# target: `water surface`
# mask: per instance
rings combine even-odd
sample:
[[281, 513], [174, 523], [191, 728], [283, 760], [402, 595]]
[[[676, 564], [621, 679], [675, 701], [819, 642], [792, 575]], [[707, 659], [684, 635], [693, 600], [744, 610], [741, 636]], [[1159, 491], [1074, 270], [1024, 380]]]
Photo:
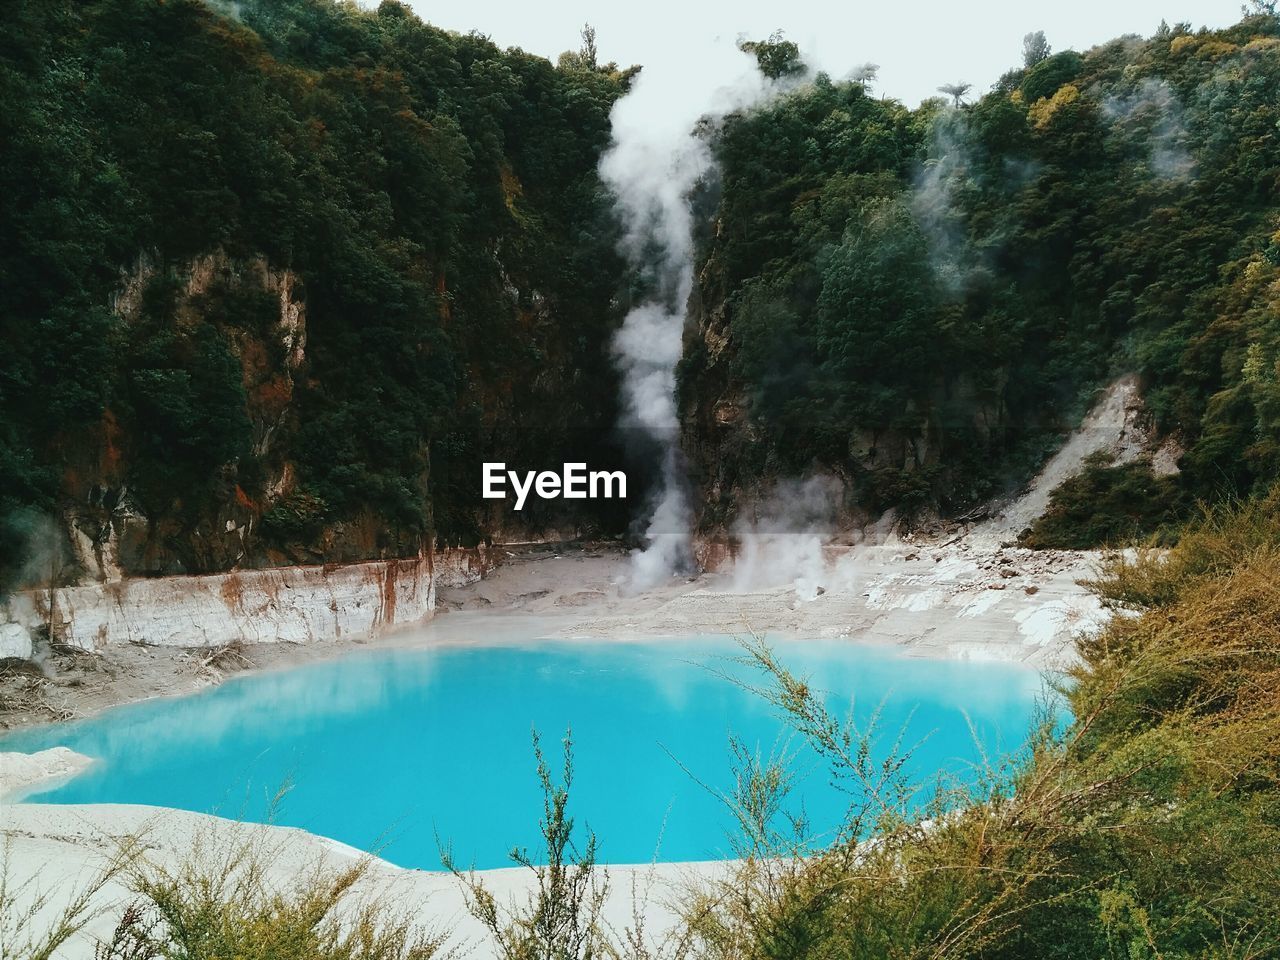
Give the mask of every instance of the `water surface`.
[[[459, 860], [482, 869], [508, 865], [512, 844], [535, 846], [541, 805], [530, 739], [536, 728], [558, 774], [562, 732], [572, 726], [576, 767], [571, 811], [599, 835], [601, 859], [615, 863], [700, 860], [732, 856], [732, 819], [711, 791], [731, 788], [730, 733], [767, 754], [783, 746], [800, 747], [766, 702], [722, 674], [754, 682], [760, 677], [730, 659], [741, 652], [730, 638], [692, 637], [640, 642], [539, 641], [495, 646], [453, 645], [355, 655], [284, 671], [249, 674], [202, 693], [120, 707], [81, 722], [20, 731], [0, 740], [0, 749], [32, 751], [60, 744], [101, 761], [83, 775], [29, 799], [57, 803], [111, 802], [151, 804], [256, 820], [265, 819], [281, 786], [290, 787], [275, 809], [274, 820], [371, 850], [402, 866], [439, 869], [437, 837], [450, 841]], [[780, 659], [828, 695], [832, 707], [865, 723], [878, 709], [883, 756], [902, 730], [915, 749], [907, 772], [925, 781], [939, 770], [970, 778], [983, 750], [992, 755], [1020, 746], [1043, 699], [1041, 675], [1018, 665], [906, 658], [895, 650], [839, 641], [778, 641]], [[796, 798], [819, 831], [833, 827], [845, 805], [812, 753], [798, 749]]]

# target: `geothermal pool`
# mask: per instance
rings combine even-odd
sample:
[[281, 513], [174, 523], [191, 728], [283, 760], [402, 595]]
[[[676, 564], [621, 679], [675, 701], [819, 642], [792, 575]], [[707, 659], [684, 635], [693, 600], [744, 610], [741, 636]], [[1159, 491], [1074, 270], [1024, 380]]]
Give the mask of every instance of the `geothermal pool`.
[[[0, 740], [0, 750], [34, 751], [61, 744], [100, 761], [81, 776], [26, 800], [55, 803], [113, 802], [159, 805], [253, 820], [265, 819], [280, 788], [287, 786], [273, 820], [379, 853], [402, 867], [440, 868], [438, 838], [451, 842], [458, 862], [484, 869], [511, 865], [507, 853], [515, 844], [537, 849], [541, 797], [534, 773], [530, 731], [537, 728], [553, 770], [559, 774], [563, 732], [573, 727], [575, 772], [570, 812], [599, 835], [601, 860], [619, 864], [732, 857], [732, 818], [711, 790], [732, 787], [728, 737], [732, 733], [765, 754], [786, 747], [797, 751], [792, 809], [800, 804], [819, 833], [837, 823], [847, 798], [830, 787], [824, 765], [791, 734], [767, 704], [723, 675], [758, 683], [759, 675], [732, 660], [742, 651], [727, 637], [696, 637], [642, 642], [551, 640], [495, 646], [458, 645], [363, 654], [285, 671], [246, 675], [199, 694], [120, 707], [83, 721], [16, 732]], [[1018, 748], [1044, 705], [1044, 682], [1037, 672], [1011, 664], [905, 658], [896, 650], [838, 641], [777, 641], [780, 660], [826, 694], [831, 706], [863, 723], [879, 710], [879, 750], [887, 754], [900, 731], [916, 748], [907, 770], [923, 783], [941, 771], [971, 779], [978, 758]]]

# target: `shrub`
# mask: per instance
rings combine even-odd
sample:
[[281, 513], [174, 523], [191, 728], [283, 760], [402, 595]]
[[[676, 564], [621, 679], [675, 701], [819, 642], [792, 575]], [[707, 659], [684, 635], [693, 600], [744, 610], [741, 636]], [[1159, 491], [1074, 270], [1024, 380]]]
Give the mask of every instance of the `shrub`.
[[1168, 544], [1178, 524], [1188, 513], [1187, 497], [1174, 477], [1155, 477], [1149, 461], [1141, 460], [1121, 465], [1112, 465], [1108, 454], [1096, 454], [1086, 460], [1085, 470], [1066, 480], [1051, 492], [1049, 505], [1045, 512], [1019, 540], [1023, 545], [1035, 549], [1087, 549], [1125, 544], [1149, 538]]
[[608, 876], [596, 865], [596, 838], [588, 829], [579, 848], [575, 840], [573, 819], [567, 813], [573, 776], [571, 736], [566, 732], [562, 781], [555, 783], [535, 731], [534, 744], [538, 779], [544, 795], [544, 810], [539, 829], [545, 846], [545, 863], [541, 862], [544, 850], [533, 853], [523, 848], [513, 848], [510, 856], [513, 863], [529, 870], [534, 881], [533, 890], [521, 908], [504, 909], [482, 879], [472, 870], [463, 872], [446, 846], [441, 851], [442, 862], [463, 884], [469, 910], [490, 935], [493, 945], [503, 960], [586, 960], [611, 953], [600, 915], [608, 888]]
[[99, 949], [96, 960], [428, 960], [440, 951], [444, 937], [428, 933], [410, 916], [389, 909], [384, 891], [367, 888], [372, 856], [338, 868], [319, 861], [301, 869], [291, 883], [272, 879], [270, 866], [283, 852], [260, 830], [229, 839], [213, 828], [198, 838], [189, 857], [172, 870], [139, 859], [132, 869], [132, 888], [138, 898], [123, 913], [111, 940]]

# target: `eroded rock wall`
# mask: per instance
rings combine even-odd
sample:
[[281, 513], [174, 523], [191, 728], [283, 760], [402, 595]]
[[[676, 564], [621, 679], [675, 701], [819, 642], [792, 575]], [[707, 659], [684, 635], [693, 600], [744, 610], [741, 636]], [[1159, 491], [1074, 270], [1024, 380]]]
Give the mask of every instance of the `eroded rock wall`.
[[92, 652], [123, 643], [148, 645], [214, 648], [234, 643], [312, 643], [340, 639], [364, 639], [430, 619], [436, 610], [436, 587], [461, 585], [479, 579], [490, 565], [487, 550], [448, 550], [433, 556], [335, 566], [292, 566], [209, 575], [129, 579], [20, 594], [10, 599], [3, 627], [11, 656], [31, 656], [31, 637], [46, 629], [57, 643]]

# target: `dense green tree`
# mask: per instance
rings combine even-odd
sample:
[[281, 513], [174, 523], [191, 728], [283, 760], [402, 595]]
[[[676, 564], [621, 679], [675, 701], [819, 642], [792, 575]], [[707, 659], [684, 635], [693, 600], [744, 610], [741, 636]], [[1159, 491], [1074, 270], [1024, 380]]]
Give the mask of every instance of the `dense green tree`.
[[1076, 79], [1083, 67], [1083, 58], [1074, 51], [1068, 50], [1048, 57], [1030, 67], [1020, 89], [1027, 103], [1032, 103], [1041, 98], [1052, 96], [1062, 85]]
[[897, 200], [879, 199], [871, 201], [856, 213], [842, 240], [825, 258], [815, 315], [814, 338], [823, 365], [822, 377], [853, 419], [877, 427], [886, 426], [905, 413], [933, 372], [940, 331], [925, 236], [907, 208]]
[[[373, 534], [347, 535], [346, 554], [414, 553], [430, 536], [471, 541], [484, 534], [476, 486], [453, 477], [498, 442], [510, 458], [549, 447], [549, 436], [577, 417], [581, 434], [610, 425], [615, 387], [606, 345], [618, 317], [611, 303], [623, 276], [612, 221], [594, 168], [609, 138], [608, 113], [627, 81], [615, 67], [559, 69], [542, 59], [425, 25], [404, 4], [386, 0], [374, 12], [331, 0], [248, 0], [229, 5], [186, 0], [17, 1], [0, 42], [0, 92], [13, 107], [0, 120], [5, 149], [0, 157], [0, 338], [7, 357], [0, 372], [0, 461], [11, 476], [3, 509], [79, 510], [95, 483], [121, 486], [156, 526], [150, 556], [169, 556], [156, 569], [191, 569], [223, 560], [198, 559], [190, 546], [219, 533], [228, 510], [241, 524], [272, 508], [271, 480], [289, 463], [293, 505], [306, 504], [315, 546], [324, 530], [367, 528]], [[271, 307], [244, 306], [254, 282], [239, 280], [195, 296], [187, 286], [196, 261], [240, 275], [259, 257], [271, 271], [291, 271], [307, 314], [303, 366], [287, 373]], [[126, 275], [139, 277], [143, 306], [136, 316], [110, 309]], [[249, 523], [263, 534], [256, 558], [284, 549], [314, 556]], [[265, 447], [259, 420], [265, 403], [276, 419]], [[567, 371], [563, 378], [526, 376], [538, 368]]]
[[[822, 76], [757, 112], [728, 120], [716, 144], [724, 179], [716, 235], [704, 248], [703, 288], [704, 324], [729, 341], [734, 360], [722, 365], [711, 352], [687, 358], [683, 397], [691, 412], [742, 392], [767, 450], [751, 451], [721, 429], [713, 434], [720, 498], [733, 499], [731, 478], [744, 473], [825, 468], [853, 480], [852, 499], [870, 508], [914, 502], [957, 511], [1019, 482], [1082, 412], [1094, 388], [1121, 371], [1139, 372], [1158, 429], [1187, 445], [1179, 491], [1209, 497], [1264, 488], [1276, 477], [1275, 329], [1280, 199], [1280, 22], [1257, 11], [1232, 28], [1211, 32], [1164, 26], [1149, 40], [1126, 38], [1090, 49], [1052, 53], [1032, 34], [1028, 59], [971, 106], [928, 101], [915, 111], [868, 98], [861, 82], [834, 83]], [[721, 503], [708, 516], [732, 514], [732, 504]]]
[[741, 44], [743, 50], [754, 55], [762, 73], [773, 81], [798, 76], [804, 73], [805, 68], [798, 45], [793, 41], [787, 40], [781, 31], [776, 31], [765, 41], [747, 41]]
[[1043, 31], [1035, 31], [1025, 35], [1023, 39], [1023, 67], [1029, 70], [1037, 66], [1049, 57], [1051, 49]]

